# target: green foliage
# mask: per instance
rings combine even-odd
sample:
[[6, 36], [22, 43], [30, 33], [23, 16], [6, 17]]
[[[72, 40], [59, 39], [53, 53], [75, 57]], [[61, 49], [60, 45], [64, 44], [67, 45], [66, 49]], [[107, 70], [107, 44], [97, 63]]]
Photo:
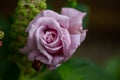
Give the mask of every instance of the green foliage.
[[60, 73], [62, 80], [111, 80], [111, 77], [105, 72], [101, 69], [95, 65], [89, 62], [83, 61], [79, 59], [72, 59], [70, 60], [64, 64], [60, 67], [59, 66], [58, 72]]
[[114, 58], [113, 58], [108, 61], [107, 62], [106, 66], [106, 70], [109, 74], [115, 78], [115, 80], [120, 80], [120, 58], [118, 57]]
[[64, 66], [60, 67], [59, 72], [61, 76], [62, 80], [84, 80], [81, 75], [82, 74], [77, 73], [79, 72], [73, 71], [75, 70], [69, 67], [70, 66], [62, 65]]
[[[77, 0], [67, 0], [66, 4], [65, 6], [69, 7], [73, 7], [73, 8], [77, 6]], [[65, 1], [66, 1], [66, 0], [65, 0]]]
[[[11, 36], [13, 43], [12, 41], [10, 47], [16, 51], [18, 51], [19, 48], [24, 46], [26, 42], [26, 37], [27, 33], [26, 35], [25, 30], [29, 23], [41, 10], [46, 9], [46, 5], [45, 0], [19, 0], [18, 3], [16, 10], [16, 12], [14, 16], [14, 21], [11, 28]], [[15, 46], [17, 47], [14, 47]]]
[[56, 70], [52, 71], [49, 71], [47, 70], [43, 72], [37, 72], [34, 70], [32, 70], [32, 73], [27, 73], [29, 74], [23, 73], [21, 73], [19, 80], [62, 80], [60, 76]]

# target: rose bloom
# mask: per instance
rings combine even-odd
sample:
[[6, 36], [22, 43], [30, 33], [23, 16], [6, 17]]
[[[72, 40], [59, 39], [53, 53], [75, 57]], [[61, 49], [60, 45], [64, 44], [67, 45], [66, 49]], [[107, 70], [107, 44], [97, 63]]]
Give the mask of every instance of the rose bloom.
[[62, 8], [61, 14], [59, 14], [53, 11], [49, 10], [44, 10], [35, 17], [30, 23], [26, 30], [26, 32], [28, 32], [27, 44], [24, 48], [20, 49], [20, 52], [24, 54], [27, 54], [29, 60], [34, 62], [35, 61], [39, 61], [42, 63], [47, 65], [48, 67], [48, 69], [54, 69], [59, 66], [64, 62], [70, 58], [74, 53], [78, 47], [85, 38], [86, 36], [86, 31], [88, 30], [83, 30], [82, 25], [82, 21], [86, 13], [83, 13], [71, 8]]

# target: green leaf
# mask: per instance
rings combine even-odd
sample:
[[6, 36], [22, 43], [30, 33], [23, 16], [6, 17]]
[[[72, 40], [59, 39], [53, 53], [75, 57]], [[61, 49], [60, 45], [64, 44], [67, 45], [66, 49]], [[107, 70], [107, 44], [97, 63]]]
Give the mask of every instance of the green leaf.
[[50, 71], [48, 75], [46, 75], [46, 79], [44, 80], [62, 80], [60, 75], [59, 74], [57, 70], [52, 70], [54, 71]]
[[103, 70], [99, 68], [95, 65], [90, 63], [90, 62], [83, 61], [79, 59], [72, 59], [68, 61], [64, 64], [58, 68], [58, 71], [62, 78], [62, 80], [111, 80], [110, 76], [103, 71]]
[[65, 65], [63, 66], [59, 69], [59, 72], [62, 78], [62, 80], [84, 80], [81, 75], [78, 74], [80, 73], [78, 73], [71, 68]]
[[113, 58], [108, 61], [107, 60], [106, 68], [105, 68], [108, 73], [116, 79], [114, 80], [120, 80], [120, 58], [118, 57], [119, 58], [115, 58], [117, 57]]

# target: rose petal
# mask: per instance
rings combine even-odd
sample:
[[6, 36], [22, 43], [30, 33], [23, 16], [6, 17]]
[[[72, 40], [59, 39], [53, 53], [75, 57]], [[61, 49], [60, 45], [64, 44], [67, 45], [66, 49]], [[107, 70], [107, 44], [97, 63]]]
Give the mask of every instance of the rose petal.
[[35, 34], [35, 36], [37, 44], [37, 49], [44, 55], [48, 58], [48, 63], [51, 63], [52, 59], [52, 57], [45, 49], [41, 44], [40, 39], [40, 29], [42, 28], [38, 28]]
[[52, 64], [48, 65], [48, 69], [51, 70], [52, 70], [60, 66], [64, 59], [64, 56], [54, 56], [53, 59]]
[[43, 17], [43, 11], [42, 11], [31, 21], [26, 29], [26, 31], [27, 33], [30, 29], [32, 24], [34, 24], [38, 18]]
[[64, 56], [57, 55], [59, 56], [54, 56], [52, 61], [52, 65], [50, 66], [56, 66], [56, 65], [61, 63], [64, 58]]
[[61, 14], [64, 15], [65, 15], [71, 18], [75, 17], [79, 15], [81, 15], [81, 19], [82, 17], [83, 19], [86, 14], [87, 13], [83, 13], [75, 9], [71, 8], [62, 8]]
[[69, 32], [72, 34], [77, 34], [81, 33], [82, 27], [82, 21], [79, 15], [76, 19], [74, 18], [70, 20], [70, 25]]
[[59, 36], [57, 36], [57, 39], [53, 42], [49, 44], [44, 41], [42, 37], [41, 36], [41, 41], [42, 45], [45, 45], [52, 48], [59, 46], [61, 43]]
[[[57, 37], [57, 34], [55, 32], [51, 31], [46, 31], [42, 38], [48, 43], [50, 44], [51, 43], [55, 41]], [[52, 36], [53, 35], [55, 36]]]
[[41, 62], [45, 64], [51, 64], [49, 63], [48, 63], [48, 59], [38, 51], [36, 50], [35, 50], [31, 52], [28, 57], [29, 60], [32, 61], [36, 60]]
[[63, 29], [62, 27], [61, 31], [62, 29], [63, 34], [61, 34], [65, 36], [61, 37], [61, 39], [63, 47], [63, 52], [67, 51], [69, 48], [71, 44], [70, 34], [69, 33], [67, 29]]
[[49, 66], [48, 64], [48, 69], [51, 70], [53, 70], [60, 66], [62, 64], [58, 64], [54, 66]]
[[42, 26], [46, 26], [51, 29], [60, 30], [60, 26], [58, 22], [53, 18], [47, 17], [42, 17], [38, 19], [37, 20], [34, 24], [40, 27], [42, 24]]
[[81, 34], [72, 34], [70, 35], [71, 39], [71, 44], [69, 49], [65, 51], [64, 51], [66, 58], [65, 60], [69, 59], [71, 56], [71, 54], [72, 56], [80, 44], [80, 38], [81, 40], [80, 35]]
[[48, 69], [51, 70], [52, 70], [60, 66], [64, 59], [64, 56], [54, 56], [53, 59], [52, 64], [48, 65]]
[[80, 32], [82, 28], [82, 21], [84, 17], [86, 14], [87, 13], [83, 13], [72, 8], [63, 8], [62, 10], [62, 14], [67, 16], [70, 17], [70, 23], [69, 32], [72, 34], [80, 33]]
[[19, 51], [23, 54], [28, 54], [32, 51], [31, 50], [28, 46], [23, 47], [25, 48], [20, 48]]
[[87, 30], [84, 30], [81, 34], [81, 40], [79, 41], [83, 42], [85, 40], [86, 36], [86, 34]]
[[36, 60], [41, 62], [45, 64], [52, 64], [50, 63], [49, 62], [49, 61], [44, 55], [40, 54], [39, 53], [35, 59], [36, 59]]
[[33, 50], [36, 49], [36, 43], [35, 38], [35, 34], [34, 34], [36, 30], [36, 29], [39, 27], [32, 24], [30, 29], [29, 32], [28, 38], [27, 41], [27, 46], [31, 49]]
[[28, 58], [30, 61], [34, 61], [36, 56], [40, 53], [39, 52], [35, 50], [31, 52], [30, 52], [28, 56]]
[[63, 15], [59, 15], [59, 14], [53, 11], [49, 10], [47, 10], [43, 11], [44, 18], [45, 17], [52, 17], [56, 19], [60, 24], [61, 26], [65, 28], [69, 28], [69, 17]]
[[60, 46], [54, 47], [56, 48], [51, 48], [45, 45], [44, 46], [49, 53], [53, 54], [56, 53], [57, 55], [62, 47], [62, 45]]

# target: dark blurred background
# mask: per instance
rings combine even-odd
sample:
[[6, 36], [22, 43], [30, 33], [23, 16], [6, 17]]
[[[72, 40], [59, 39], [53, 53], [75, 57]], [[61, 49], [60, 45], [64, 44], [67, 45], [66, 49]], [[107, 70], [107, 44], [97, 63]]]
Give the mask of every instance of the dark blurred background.
[[[79, 3], [85, 4], [85, 5], [89, 6], [90, 11], [89, 22], [88, 28], [88, 32], [86, 40], [82, 43], [75, 56], [80, 56], [82, 58], [90, 60], [95, 62], [96, 63], [100, 64], [104, 64], [105, 61], [110, 58], [115, 56], [119, 56], [120, 58], [120, 19], [120, 0], [79, 0]], [[12, 15], [14, 14], [16, 6], [17, 6], [17, 0], [0, 0], [0, 14], [6, 18], [8, 18]], [[65, 0], [48, 0], [49, 3], [54, 5], [55, 6], [54, 9], [58, 9], [62, 6], [64, 2], [63, 1]]]

